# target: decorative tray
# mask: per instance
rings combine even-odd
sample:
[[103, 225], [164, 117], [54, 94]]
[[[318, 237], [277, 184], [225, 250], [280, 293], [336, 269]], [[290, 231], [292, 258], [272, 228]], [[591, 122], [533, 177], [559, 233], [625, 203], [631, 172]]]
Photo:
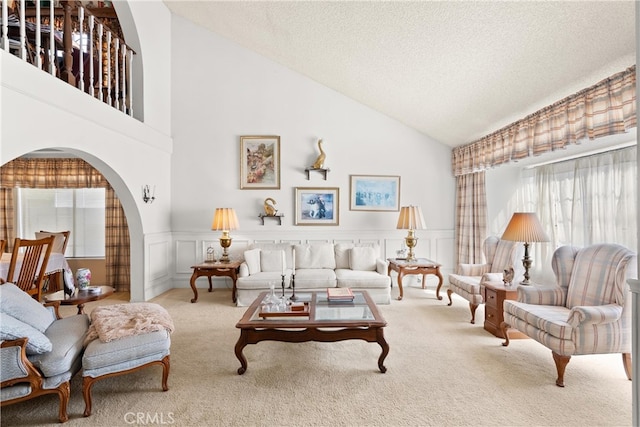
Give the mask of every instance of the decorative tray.
[[309, 302], [304, 302], [303, 304], [288, 306], [286, 311], [282, 312], [268, 312], [260, 311], [258, 316], [264, 318], [271, 317], [309, 317]]

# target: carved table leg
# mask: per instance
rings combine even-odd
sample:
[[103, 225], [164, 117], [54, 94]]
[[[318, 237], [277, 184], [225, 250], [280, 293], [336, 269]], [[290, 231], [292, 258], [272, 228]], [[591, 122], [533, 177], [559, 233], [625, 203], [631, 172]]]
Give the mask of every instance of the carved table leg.
[[242, 330], [239, 338], [235, 346], [235, 352], [236, 356], [241, 363], [241, 367], [237, 371], [238, 374], [241, 375], [246, 372], [248, 364], [246, 359], [242, 352], [244, 348], [247, 344], [247, 338], [245, 330]]
[[377, 340], [378, 344], [382, 347], [382, 352], [378, 360], [378, 365], [379, 369], [382, 373], [386, 373], [387, 369], [383, 363], [385, 359], [389, 352], [389, 346], [384, 337], [383, 330], [382, 328], [378, 328], [376, 332]]
[[212, 278], [211, 275], [207, 275], [208, 279], [209, 287], [208, 292], [212, 292], [213, 290], [212, 282]]
[[398, 275], [397, 279], [399, 291], [399, 295], [397, 299], [398, 300], [402, 300], [403, 298], [403, 294], [402, 277], [404, 276], [404, 272], [401, 270]]
[[197, 270], [194, 270], [190, 280], [190, 285], [194, 294], [194, 298], [191, 299], [191, 303], [193, 303], [197, 302], [198, 296], [197, 288], [195, 283], [198, 276]]
[[440, 296], [440, 290], [443, 284], [443, 277], [438, 268], [436, 271], [436, 275], [439, 279], [439, 283], [436, 290], [436, 296], [438, 300], [442, 300], [443, 298], [444, 297]]

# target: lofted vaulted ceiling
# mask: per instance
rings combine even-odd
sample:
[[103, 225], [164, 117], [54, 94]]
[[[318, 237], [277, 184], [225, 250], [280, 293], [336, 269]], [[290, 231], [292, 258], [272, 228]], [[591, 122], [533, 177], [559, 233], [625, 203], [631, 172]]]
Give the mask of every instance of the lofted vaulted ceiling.
[[164, 1], [172, 12], [387, 115], [447, 145], [456, 146], [468, 143], [635, 64], [635, 6], [633, 1], [412, 1], [370, 1], [366, 2], [344, 1]]

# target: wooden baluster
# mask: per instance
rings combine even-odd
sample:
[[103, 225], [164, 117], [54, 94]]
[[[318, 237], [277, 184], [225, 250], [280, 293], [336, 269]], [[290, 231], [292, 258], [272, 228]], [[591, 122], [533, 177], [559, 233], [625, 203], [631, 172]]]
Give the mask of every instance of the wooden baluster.
[[49, 24], [50, 28], [49, 41], [49, 50], [48, 54], [49, 62], [49, 71], [51, 75], [55, 75], [56, 70], [57, 66], [56, 67], [57, 53], [55, 43], [55, 30], [54, 5], [54, 1], [50, 1], [49, 16]]
[[79, 75], [78, 82], [78, 86], [81, 91], [84, 91], [84, 50], [85, 46], [84, 19], [84, 9], [82, 6], [78, 6], [79, 36], [79, 44], [78, 65]]
[[115, 62], [114, 69], [115, 96], [114, 103], [114, 107], [119, 110], [119, 101], [120, 97], [119, 88], [119, 56], [120, 40], [117, 36], [115, 39], [114, 58]]
[[129, 72], [128, 76], [129, 88], [128, 92], [129, 96], [128, 103], [128, 114], [133, 117], [133, 104], [132, 100], [133, 86], [133, 51], [129, 49], [129, 59], [128, 64], [129, 64], [128, 68]]
[[122, 54], [121, 61], [122, 67], [121, 78], [122, 96], [121, 107], [121, 111], [126, 112], [127, 106], [126, 99], [127, 101], [127, 96], [126, 77], [127, 73], [126, 62], [126, 53], [127, 49], [126, 45], [122, 42], [121, 49]]
[[25, 0], [19, 0], [20, 4], [20, 57], [25, 61], [27, 60], [26, 39], [26, 32], [25, 9]]
[[100, 101], [104, 101], [103, 90], [103, 83], [104, 79], [103, 72], [104, 48], [103, 43], [103, 24], [99, 22], [98, 27], [98, 48], [99, 46], [98, 53], [98, 98]]
[[40, 1], [36, 1], [36, 32], [35, 37], [36, 35], [35, 44], [36, 42], [35, 51], [36, 56], [35, 61], [36, 66], [40, 69], [42, 69], [41, 42], [42, 42], [41, 37], [41, 8]]
[[94, 15], [90, 15], [89, 18], [89, 88], [91, 96], [95, 97], [94, 84], [94, 31], [95, 19]]
[[61, 0], [64, 13], [63, 36], [64, 59], [60, 78], [66, 82], [74, 86], [75, 86], [75, 78], [72, 70], [73, 66], [72, 45], [72, 31], [71, 8], [71, 0]]
[[107, 37], [106, 60], [107, 58], [106, 67], [106, 81], [107, 95], [108, 105], [112, 106], [113, 104], [112, 96], [111, 91], [111, 73], [112, 75], [111, 66], [111, 32], [109, 29], [107, 32]]
[[9, 52], [8, 26], [8, 2], [5, 0], [2, 3], [2, 46], [3, 50]]

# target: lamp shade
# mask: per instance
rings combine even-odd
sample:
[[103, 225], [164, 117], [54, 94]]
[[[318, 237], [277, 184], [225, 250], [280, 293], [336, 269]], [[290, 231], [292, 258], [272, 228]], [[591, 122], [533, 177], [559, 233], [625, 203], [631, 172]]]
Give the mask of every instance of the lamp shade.
[[212, 226], [212, 230], [225, 231], [239, 229], [239, 223], [234, 208], [216, 208], [214, 215]]
[[397, 224], [397, 229], [409, 229], [407, 230], [426, 229], [425, 223], [422, 212], [420, 207], [416, 206], [406, 206], [400, 208], [400, 213]]
[[531, 242], [546, 242], [550, 240], [548, 236], [542, 227], [535, 213], [531, 212], [516, 212], [513, 215], [502, 236], [503, 240], [522, 242], [528, 243]]

